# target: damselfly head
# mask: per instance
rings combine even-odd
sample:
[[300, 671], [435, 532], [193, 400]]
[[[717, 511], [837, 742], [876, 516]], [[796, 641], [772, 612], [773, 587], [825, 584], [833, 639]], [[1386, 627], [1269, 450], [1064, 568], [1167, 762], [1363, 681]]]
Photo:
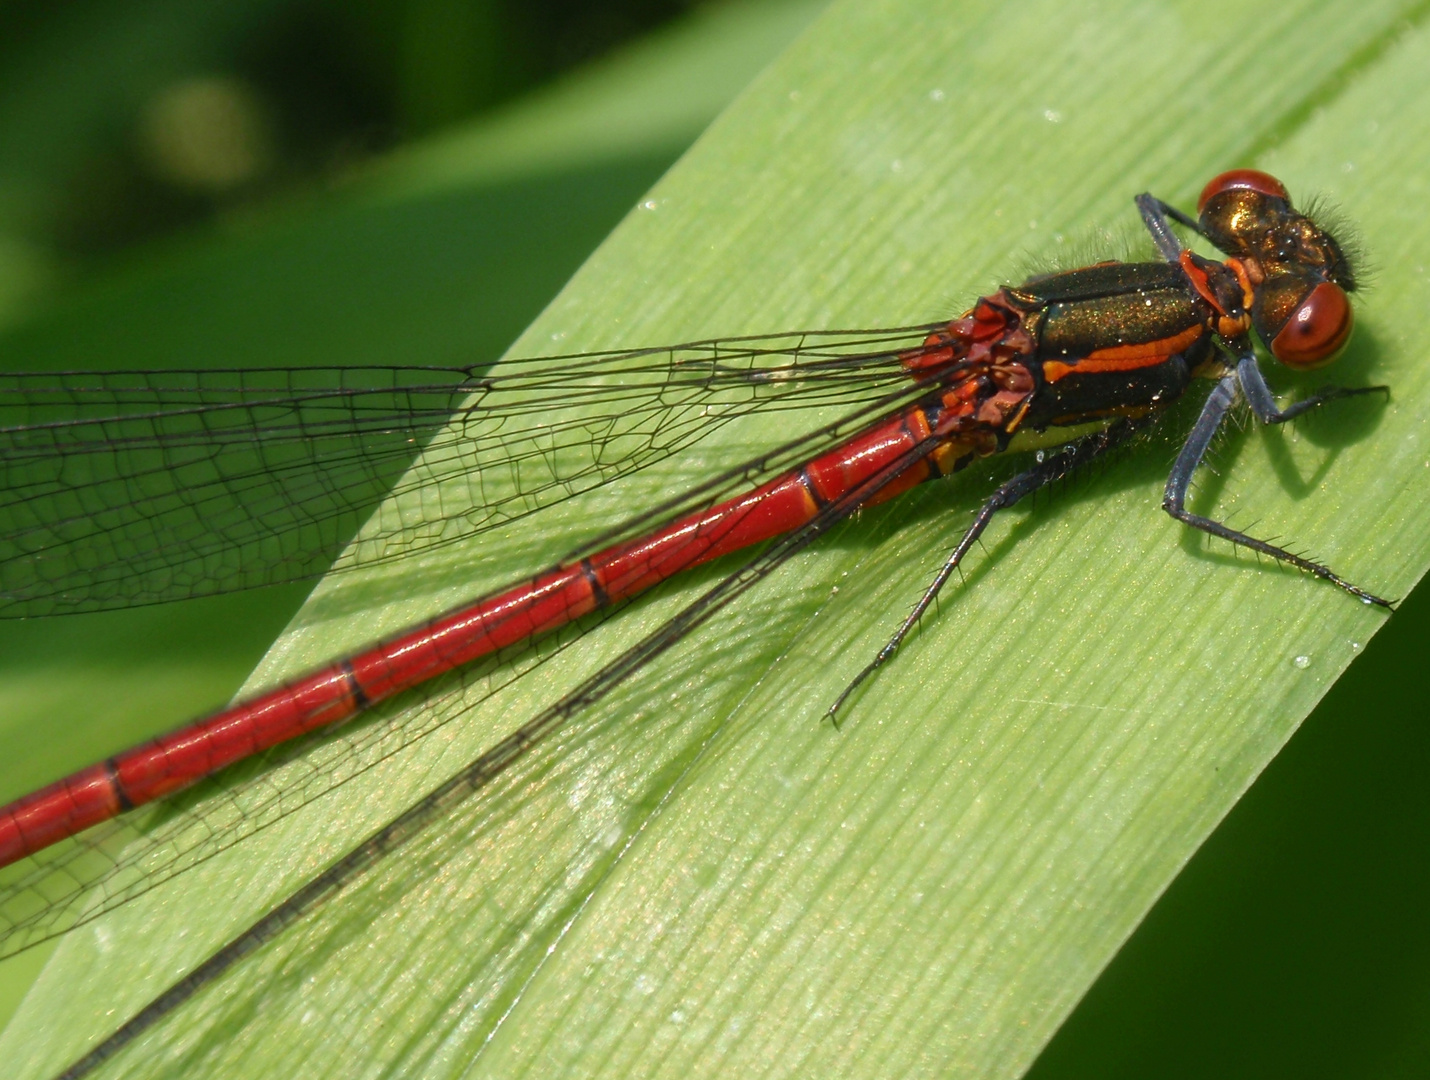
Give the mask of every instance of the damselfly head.
[[1351, 292], [1356, 286], [1355, 275], [1340, 243], [1324, 228], [1293, 207], [1283, 185], [1273, 177], [1255, 170], [1231, 170], [1213, 179], [1202, 192], [1198, 203], [1199, 223], [1204, 235], [1226, 254], [1252, 264], [1253, 276], [1270, 277], [1284, 271], [1308, 271]]
[[1211, 180], [1198, 201], [1199, 223], [1204, 235], [1241, 267], [1253, 289], [1252, 322], [1257, 332], [1276, 358], [1291, 367], [1314, 368], [1336, 358], [1349, 338], [1353, 324], [1353, 314], [1347, 293], [1356, 287], [1355, 276], [1340, 244], [1329, 232], [1307, 216], [1295, 210], [1282, 183], [1268, 174], [1250, 169], [1228, 171]]

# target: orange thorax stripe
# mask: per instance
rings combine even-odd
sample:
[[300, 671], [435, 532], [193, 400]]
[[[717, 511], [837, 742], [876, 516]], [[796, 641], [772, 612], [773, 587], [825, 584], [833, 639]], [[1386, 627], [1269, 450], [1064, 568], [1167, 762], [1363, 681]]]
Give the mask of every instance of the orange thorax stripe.
[[1096, 373], [1132, 370], [1157, 364], [1168, 357], [1184, 351], [1203, 335], [1204, 327], [1194, 324], [1175, 336], [1148, 342], [1123, 345], [1095, 350], [1083, 357], [1070, 362], [1054, 360], [1044, 362], [1043, 368], [1045, 379], [1053, 383], [1072, 373]]

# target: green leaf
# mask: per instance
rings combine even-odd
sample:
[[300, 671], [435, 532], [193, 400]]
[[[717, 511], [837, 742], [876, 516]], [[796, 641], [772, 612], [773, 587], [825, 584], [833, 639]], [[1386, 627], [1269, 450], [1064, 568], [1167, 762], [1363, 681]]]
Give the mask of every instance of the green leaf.
[[[977, 470], [869, 513], [811, 549], [453, 816], [125, 1051], [105, 1075], [650, 1075], [1008, 1075], [1022, 1072], [1174, 875], [1385, 618], [1323, 585], [1204, 546], [1157, 511], [1172, 435], [1060, 498], [995, 526], [983, 557], [833, 733], [818, 717], [924, 585], [995, 472]], [[1132, 220], [1131, 195], [1147, 188], [1183, 206], [1221, 168], [1253, 164], [1278, 174], [1295, 194], [1326, 191], [1356, 220], [1381, 270], [1337, 379], [1393, 385], [1391, 404], [1349, 406], [1287, 432], [1254, 430], [1229, 441], [1198, 503], [1303, 543], [1351, 578], [1394, 596], [1406, 593], [1430, 563], [1423, 411], [1430, 389], [1416, 359], [1427, 288], [1422, 200], [1430, 47], [1419, 6], [1363, 3], [1239, 4], [938, 4], [839, 3], [746, 92], [608, 240], [517, 345], [520, 353], [627, 345], [799, 326], [900, 324], [944, 314], [1072, 237]], [[727, 563], [701, 571], [623, 612], [433, 737], [243, 846], [67, 938], [8, 1032], [0, 1054], [38, 1076], [70, 1059], [350, 843], [711, 583]], [[783, 417], [716, 435], [696, 456], [424, 565], [324, 582], [254, 678], [266, 682], [544, 563], [590, 531], [785, 429]]]

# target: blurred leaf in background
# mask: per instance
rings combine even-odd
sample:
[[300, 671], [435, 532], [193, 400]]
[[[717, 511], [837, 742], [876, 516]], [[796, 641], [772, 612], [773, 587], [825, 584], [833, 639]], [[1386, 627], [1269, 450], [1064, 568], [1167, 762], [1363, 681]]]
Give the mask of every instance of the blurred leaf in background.
[[43, 279], [42, 266], [83, 272], [94, 258], [299, 190], [341, 179], [367, 159], [469, 119], [688, 11], [692, 0], [222, 0], [202, 5], [163, 0], [89, 0], [61, 5], [16, 0], [0, 14], [0, 225], [11, 257], [4, 287], [9, 310]]

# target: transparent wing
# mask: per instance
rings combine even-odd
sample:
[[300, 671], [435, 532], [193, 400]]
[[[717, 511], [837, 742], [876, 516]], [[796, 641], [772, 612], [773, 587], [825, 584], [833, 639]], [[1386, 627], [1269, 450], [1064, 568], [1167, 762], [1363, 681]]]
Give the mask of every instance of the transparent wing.
[[[893, 349], [916, 346], [919, 327], [889, 331], [803, 333], [703, 342], [664, 348], [513, 360], [484, 375], [463, 368], [339, 368], [0, 375], [0, 617], [23, 617], [142, 605], [292, 581], [397, 558], [437, 545], [457, 542], [670, 456], [736, 416], [758, 409], [857, 398], [901, 377]], [[418, 517], [383, 508], [356, 548], [348, 543], [393, 487], [422, 492]], [[483, 479], [497, 469], [510, 479], [498, 497], [485, 497]]]

